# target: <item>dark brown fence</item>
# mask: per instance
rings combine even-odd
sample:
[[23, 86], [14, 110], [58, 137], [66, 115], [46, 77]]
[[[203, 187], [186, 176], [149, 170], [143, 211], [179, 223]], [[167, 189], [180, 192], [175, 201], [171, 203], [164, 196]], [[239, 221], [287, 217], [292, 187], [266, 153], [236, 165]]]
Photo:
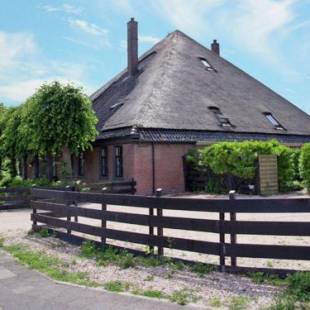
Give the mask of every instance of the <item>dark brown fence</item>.
[[106, 191], [107, 192], [119, 194], [135, 194], [136, 190], [136, 181], [133, 179], [126, 181], [116, 181], [104, 183], [102, 187], [104, 187]]
[[[150, 197], [126, 195], [56, 191], [33, 189], [32, 194], [36, 201], [32, 201], [33, 215], [32, 213], [33, 228], [38, 229], [38, 223], [42, 223], [55, 230], [59, 236], [65, 237], [72, 241], [80, 237], [74, 236], [71, 232], [77, 232], [94, 236], [101, 237], [101, 242], [105, 244], [106, 238], [146, 245], [153, 249], [157, 246], [157, 253], [163, 256], [164, 248], [174, 249], [215, 255], [219, 255], [219, 270], [224, 271], [239, 271], [247, 268], [237, 268], [237, 257], [301, 260], [310, 260], [310, 244], [301, 245], [283, 245], [243, 244], [237, 242], [237, 236], [242, 234], [273, 236], [310, 236], [310, 222], [237, 221], [237, 213], [310, 213], [310, 198], [286, 199], [236, 199], [232, 193], [229, 199], [202, 199], [159, 197]], [[218, 242], [195, 240], [186, 238], [186, 231], [183, 238], [178, 238], [165, 236], [163, 229], [165, 228], [189, 231], [196, 231], [214, 233], [218, 234]], [[218, 213], [219, 220], [212, 219], [192, 218], [169, 216], [164, 215], [166, 210], [177, 210]], [[140, 233], [107, 228], [107, 221], [149, 226], [149, 233]], [[107, 205], [116, 205], [130, 207], [146, 208], [150, 211], [148, 215], [111, 211], [107, 211]], [[101, 226], [95, 226], [76, 222], [78, 217], [101, 220]], [[78, 206], [79, 203], [101, 203], [101, 209], [94, 209]], [[230, 256], [230, 265], [226, 265], [225, 258]], [[230, 241], [227, 240], [226, 236], [230, 234]], [[54, 198], [54, 202], [45, 200]], [[74, 215], [76, 221], [70, 221]], [[153, 227], [157, 227], [156, 234]]]
[[15, 209], [19, 208], [30, 207], [30, 188], [20, 187], [15, 187], [13, 188], [0, 188], [0, 210], [4, 210]]

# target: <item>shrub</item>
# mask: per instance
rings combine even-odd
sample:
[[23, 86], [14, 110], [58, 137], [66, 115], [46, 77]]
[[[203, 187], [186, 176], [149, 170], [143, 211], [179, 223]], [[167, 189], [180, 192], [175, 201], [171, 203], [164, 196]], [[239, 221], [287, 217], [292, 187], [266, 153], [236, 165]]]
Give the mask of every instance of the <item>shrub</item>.
[[303, 182], [306, 189], [310, 192], [310, 143], [307, 143], [302, 147], [300, 157], [300, 172], [302, 179], [303, 177]]
[[[201, 149], [191, 150], [186, 158], [188, 163], [195, 169], [201, 171], [205, 171], [205, 169], [209, 169], [218, 176], [229, 175], [227, 176], [236, 177], [250, 182], [256, 177], [256, 164], [259, 154], [275, 154], [278, 158], [278, 178], [280, 191], [285, 191], [289, 190], [293, 183], [294, 179], [298, 174], [298, 169], [296, 162], [299, 153], [288, 147], [281, 144], [275, 140], [271, 140], [269, 141], [253, 141], [231, 142], [224, 142], [216, 143]], [[219, 192], [218, 185], [215, 181], [214, 183], [207, 183], [207, 189], [215, 189]]]

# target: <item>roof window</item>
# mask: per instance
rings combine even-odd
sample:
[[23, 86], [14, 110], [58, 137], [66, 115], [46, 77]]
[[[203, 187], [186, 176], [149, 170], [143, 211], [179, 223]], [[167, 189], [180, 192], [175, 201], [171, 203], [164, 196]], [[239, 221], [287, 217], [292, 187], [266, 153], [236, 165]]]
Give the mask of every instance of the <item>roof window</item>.
[[218, 122], [221, 127], [232, 128], [233, 126], [228, 118], [224, 116], [219, 108], [215, 106], [211, 106], [210, 105], [209, 110], [213, 112]]
[[206, 70], [211, 71], [215, 71], [215, 70], [210, 64], [207, 60], [208, 59], [206, 59], [202, 57], [198, 57], [198, 58], [204, 66]]
[[267, 112], [262, 113], [264, 114], [268, 121], [272, 124], [275, 129], [280, 130], [285, 130], [283, 126], [278, 122], [272, 114], [273, 113]]
[[114, 104], [111, 106], [110, 107], [111, 110], [115, 109], [123, 105], [124, 103], [125, 102], [120, 102], [115, 104]]

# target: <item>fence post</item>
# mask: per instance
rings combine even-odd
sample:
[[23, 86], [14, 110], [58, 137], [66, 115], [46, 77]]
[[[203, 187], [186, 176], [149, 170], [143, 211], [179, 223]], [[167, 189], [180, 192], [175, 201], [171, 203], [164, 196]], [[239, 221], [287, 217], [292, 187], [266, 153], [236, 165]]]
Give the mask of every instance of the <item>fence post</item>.
[[[230, 236], [230, 241], [232, 248], [236, 244], [237, 240], [237, 237], [235, 233], [231, 233]], [[235, 270], [237, 265], [237, 260], [236, 256], [232, 255], [231, 258], [231, 266], [232, 270]], [[235, 222], [236, 220], [236, 213], [234, 212], [230, 212], [230, 219], [231, 223]], [[235, 194], [235, 190], [234, 192], [233, 190], [229, 192], [229, 198], [230, 200], [234, 200], [236, 199]]]
[[67, 221], [67, 225], [68, 225], [67, 229], [67, 233], [68, 239], [70, 239], [71, 233], [70, 222], [71, 224], [71, 215], [70, 208], [71, 204], [68, 200], [66, 203], [66, 207]]
[[[104, 215], [103, 215], [105, 210], [106, 212], [107, 208], [106, 203], [102, 203], [101, 207], [102, 211], [101, 227], [102, 229], [101, 241], [102, 245], [105, 245], [106, 243], [106, 239], [105, 235], [106, 235], [105, 231], [106, 227], [106, 219]], [[107, 187], [103, 187], [105, 188], [102, 188], [103, 195], [107, 190]]]
[[[157, 217], [160, 222], [163, 214], [163, 212], [162, 208], [157, 208]], [[157, 236], [163, 237], [163, 228], [158, 226], [157, 227]], [[158, 246], [158, 254], [159, 256], [163, 256], [164, 254], [164, 248], [160, 246]], [[159, 188], [156, 190], [156, 194], [155, 194], [157, 198], [160, 198], [162, 194], [162, 190], [163, 189]]]
[[37, 209], [32, 206], [32, 218], [33, 222], [32, 227], [32, 231], [35, 232], [37, 228], [37, 219], [36, 221], [35, 216], [37, 213]]
[[219, 252], [220, 258], [220, 272], [225, 272], [225, 254], [226, 250], [225, 245], [225, 235], [223, 227], [224, 222], [225, 218], [225, 213], [223, 212], [219, 212], [219, 221], [220, 219], [219, 226], [219, 234], [220, 250], [220, 254]]
[[[150, 236], [154, 236], [154, 225], [153, 227], [150, 223], [149, 228], [149, 234]], [[154, 216], [154, 209], [153, 207], [149, 207], [149, 216], [152, 217]], [[153, 256], [154, 252], [154, 246], [151, 246], [150, 244], [149, 249], [150, 254], [152, 254]]]

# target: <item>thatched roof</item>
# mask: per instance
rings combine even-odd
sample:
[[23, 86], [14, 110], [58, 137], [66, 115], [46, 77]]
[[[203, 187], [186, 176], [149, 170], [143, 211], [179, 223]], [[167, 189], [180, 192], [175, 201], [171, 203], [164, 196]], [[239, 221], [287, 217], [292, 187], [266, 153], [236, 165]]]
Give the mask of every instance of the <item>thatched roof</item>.
[[[98, 128], [102, 133], [114, 129], [136, 127], [146, 129], [194, 130], [216, 132], [292, 135], [310, 136], [310, 116], [282, 97], [240, 69], [192, 39], [180, 31], [174, 31], [161, 41], [139, 59], [139, 74], [133, 78], [128, 77], [125, 70], [91, 96], [94, 103], [94, 108], [100, 120]], [[221, 112], [223, 117], [228, 118], [232, 126], [223, 127], [210, 107], [217, 107]], [[263, 113], [270, 112], [286, 130], [277, 130], [268, 120]], [[200, 58], [204, 58], [214, 70], [209, 70], [205, 67]]]

